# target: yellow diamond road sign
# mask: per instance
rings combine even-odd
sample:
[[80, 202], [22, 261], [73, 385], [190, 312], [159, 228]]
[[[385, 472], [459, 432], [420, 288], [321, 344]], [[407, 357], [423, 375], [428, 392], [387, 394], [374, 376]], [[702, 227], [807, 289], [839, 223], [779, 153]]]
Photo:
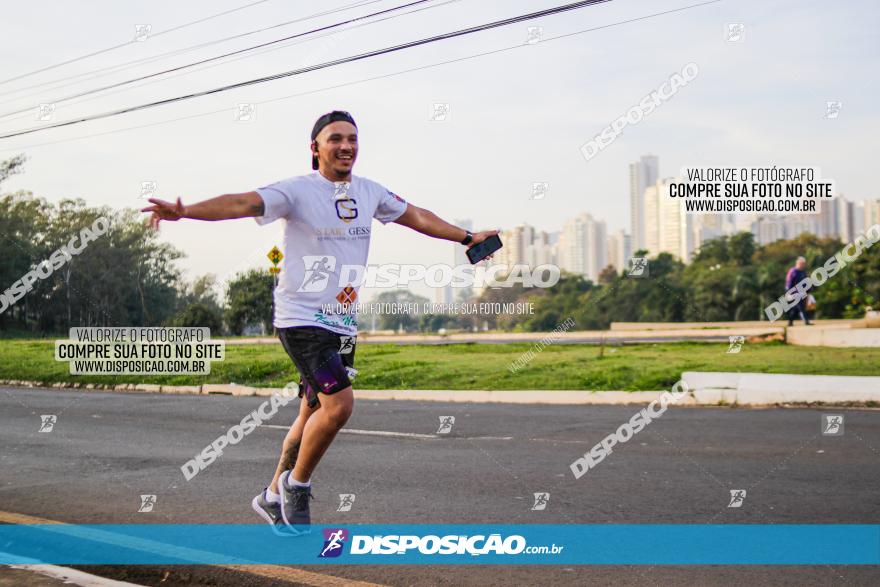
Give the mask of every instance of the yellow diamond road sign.
[[283, 255], [276, 245], [268, 252], [267, 256], [272, 263], [276, 265], [283, 259]]

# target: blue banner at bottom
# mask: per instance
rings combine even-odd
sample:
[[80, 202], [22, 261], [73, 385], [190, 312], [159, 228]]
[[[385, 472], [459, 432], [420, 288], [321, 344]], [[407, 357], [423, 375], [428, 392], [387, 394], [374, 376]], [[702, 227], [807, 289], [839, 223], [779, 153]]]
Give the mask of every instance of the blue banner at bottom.
[[0, 564], [133, 565], [172, 564], [350, 564], [625, 565], [880, 565], [880, 525], [450, 525], [442, 524], [313, 526], [309, 534], [276, 536], [267, 525], [165, 525], [161, 524], [93, 525], [0, 525]]

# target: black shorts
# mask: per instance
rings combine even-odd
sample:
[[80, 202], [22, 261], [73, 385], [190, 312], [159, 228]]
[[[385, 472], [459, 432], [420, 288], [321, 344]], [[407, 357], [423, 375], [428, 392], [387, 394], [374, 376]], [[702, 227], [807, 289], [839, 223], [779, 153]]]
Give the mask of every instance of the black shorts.
[[309, 407], [314, 407], [319, 403], [317, 392], [332, 394], [351, 386], [351, 380], [356, 372], [354, 368], [354, 360], [356, 341], [356, 336], [341, 335], [321, 327], [305, 326], [278, 329], [280, 341], [300, 373], [299, 397], [306, 397]]

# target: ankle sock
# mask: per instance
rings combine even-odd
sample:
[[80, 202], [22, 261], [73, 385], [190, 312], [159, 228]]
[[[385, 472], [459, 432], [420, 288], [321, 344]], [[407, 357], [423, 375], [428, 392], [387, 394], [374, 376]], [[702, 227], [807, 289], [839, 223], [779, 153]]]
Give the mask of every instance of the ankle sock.
[[310, 480], [306, 481], [307, 482], [302, 482], [295, 479], [290, 474], [289, 478], [291, 482], [291, 486], [294, 487], [300, 487], [309, 488], [311, 484]]
[[270, 503], [281, 503], [280, 495], [274, 492], [268, 487], [266, 490], [266, 500]]

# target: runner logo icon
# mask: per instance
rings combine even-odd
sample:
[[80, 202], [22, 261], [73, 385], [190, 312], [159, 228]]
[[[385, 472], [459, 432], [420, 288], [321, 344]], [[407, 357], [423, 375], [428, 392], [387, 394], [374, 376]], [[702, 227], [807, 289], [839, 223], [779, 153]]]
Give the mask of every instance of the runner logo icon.
[[336, 529], [330, 528], [323, 529], [324, 537], [324, 544], [321, 552], [318, 558], [328, 558], [340, 556], [343, 551], [344, 544], [349, 535], [347, 530], [339, 528]]
[[303, 281], [297, 292], [319, 292], [325, 290], [336, 264], [336, 257], [327, 255], [329, 256], [303, 256], [303, 264], [305, 271]]
[[52, 431], [57, 420], [57, 415], [41, 415], [41, 424], [38, 432], [47, 433]]
[[730, 490], [730, 500], [728, 508], [738, 508], [742, 506], [747, 492], [746, 490]]
[[353, 504], [355, 500], [356, 496], [355, 494], [339, 494], [340, 499], [340, 503], [337, 509], [340, 512], [344, 512], [351, 511]]
[[741, 335], [730, 335], [729, 338], [729, 347], [727, 351], [728, 354], [734, 354], [740, 352], [745, 341], [745, 336]]
[[342, 335], [340, 338], [340, 345], [339, 354], [350, 354], [354, 350], [355, 346], [355, 336]]
[[149, 495], [145, 494], [140, 496], [141, 498], [141, 504], [137, 512], [152, 512], [156, 503], [156, 495]]
[[540, 511], [545, 510], [548, 504], [549, 500], [549, 493], [543, 492], [535, 492], [534, 495], [534, 504], [531, 509], [534, 511]]
[[823, 423], [821, 431], [822, 435], [831, 436], [836, 436], [843, 435], [844, 429], [844, 416], [839, 414], [823, 414], [822, 419]]
[[436, 433], [439, 434], [447, 434], [451, 433], [455, 420], [455, 416], [440, 416], [440, 426]]

